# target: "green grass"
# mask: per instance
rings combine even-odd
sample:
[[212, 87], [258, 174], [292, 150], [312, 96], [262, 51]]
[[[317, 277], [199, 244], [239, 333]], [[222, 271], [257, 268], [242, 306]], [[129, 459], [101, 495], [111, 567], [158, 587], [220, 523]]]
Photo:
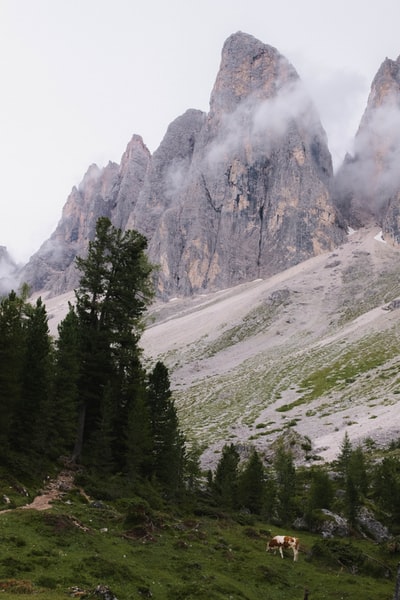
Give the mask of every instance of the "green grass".
[[[300, 387], [306, 391], [303, 395], [301, 401], [307, 402], [327, 394], [334, 389], [344, 389], [350, 384], [354, 383], [359, 376], [382, 367], [388, 361], [394, 358], [400, 359], [400, 342], [396, 331], [379, 333], [364, 338], [360, 341], [349, 346], [339, 357], [311, 373], [300, 382]], [[393, 372], [393, 368], [383, 370], [379, 377], [391, 379], [397, 371], [397, 366]]]
[[[10, 600], [32, 595], [41, 600], [60, 600], [68, 597], [72, 586], [91, 592], [99, 583], [109, 586], [119, 600], [151, 597], [157, 600], [201, 599], [208, 600], [259, 600], [263, 598], [285, 600], [302, 599], [305, 587], [309, 589], [311, 599], [339, 599], [364, 600], [368, 598], [392, 599], [395, 569], [398, 558], [389, 554], [388, 548], [365, 541], [340, 541], [334, 554], [318, 536], [301, 532], [302, 547], [299, 561], [295, 564], [289, 554], [282, 561], [279, 555], [267, 554], [265, 550], [271, 527], [268, 523], [254, 522], [242, 525], [225, 517], [213, 518], [193, 516], [177, 518], [164, 513], [152, 513], [151, 518], [134, 525], [127, 523], [125, 514], [110, 506], [97, 510], [73, 498], [71, 504], [56, 503], [50, 511], [17, 510], [0, 515], [0, 583], [1, 599]], [[365, 568], [367, 556], [376, 569]], [[311, 552], [317, 542], [319, 550]], [[274, 528], [273, 533], [284, 533]], [[378, 565], [384, 565], [384, 574]]]

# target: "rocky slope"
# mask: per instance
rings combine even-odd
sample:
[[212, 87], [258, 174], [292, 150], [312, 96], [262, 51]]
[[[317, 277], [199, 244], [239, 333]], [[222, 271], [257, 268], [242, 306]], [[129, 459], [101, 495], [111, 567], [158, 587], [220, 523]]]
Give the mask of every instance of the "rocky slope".
[[[400, 298], [400, 250], [384, 242], [378, 228], [363, 228], [353, 233], [333, 252], [326, 252], [268, 278], [259, 279], [217, 292], [155, 303], [150, 312], [147, 327], [141, 342], [149, 365], [162, 359], [170, 370], [172, 386], [183, 430], [191, 442], [195, 441], [204, 449], [202, 461], [205, 467], [214, 466], [224, 443], [233, 441], [244, 453], [253, 445], [266, 457], [271, 450], [274, 440], [283, 433], [300, 441], [299, 461], [311, 464], [316, 460], [334, 460], [346, 430], [352, 442], [384, 445], [400, 437], [399, 403], [400, 399], [400, 301], [394, 302]], [[46, 301], [52, 332], [65, 313], [70, 293]]]
[[171, 370], [174, 391], [185, 432], [207, 448], [203, 456], [203, 465], [214, 465], [217, 453], [225, 442], [235, 442], [244, 448], [251, 443], [265, 456], [277, 436], [295, 431], [300, 435], [305, 448], [301, 458], [334, 460], [346, 430], [354, 444], [368, 441], [380, 445], [400, 437], [399, 399], [400, 395], [399, 369], [400, 365], [399, 309], [393, 301], [400, 296], [400, 256], [398, 250], [383, 242], [378, 229], [363, 229], [352, 234], [337, 250], [317, 256], [272, 277], [190, 300], [176, 300], [153, 310], [158, 320], [145, 331], [143, 342], [147, 357], [163, 359]]
[[175, 295], [190, 295], [198, 292], [215, 290], [272, 274], [336, 246], [344, 239], [345, 234], [330, 196], [332, 165], [324, 130], [293, 66], [274, 48], [264, 44], [250, 35], [239, 32], [229, 37], [223, 47], [220, 67], [211, 96], [209, 114], [190, 109], [170, 125], [158, 150], [151, 157], [139, 136], [134, 136], [119, 166], [111, 163], [102, 170], [92, 165], [79, 188], [73, 189], [64, 209], [62, 218], [55, 232], [32, 258], [22, 275], [34, 290], [45, 289], [54, 294], [70, 289], [76, 281], [73, 264], [74, 255], [84, 253], [98, 215], [106, 215], [119, 227], [133, 227], [148, 237], [150, 259], [159, 266], [157, 288], [160, 297], [167, 299]]

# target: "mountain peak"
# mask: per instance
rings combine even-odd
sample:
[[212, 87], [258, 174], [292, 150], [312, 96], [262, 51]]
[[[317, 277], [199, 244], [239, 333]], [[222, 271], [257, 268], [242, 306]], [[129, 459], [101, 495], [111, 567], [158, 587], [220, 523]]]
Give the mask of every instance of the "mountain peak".
[[273, 47], [263, 43], [251, 35], [241, 32], [237, 32], [229, 37], [224, 44], [222, 51], [220, 67], [210, 99], [210, 110], [211, 114], [222, 111], [231, 113], [243, 99], [253, 98], [264, 99], [275, 95], [278, 88], [284, 83], [290, 79], [298, 78], [296, 71], [284, 57]]
[[240, 31], [231, 35], [223, 45], [220, 65], [211, 94], [209, 114], [190, 109], [171, 123], [158, 149], [151, 155], [140, 136], [135, 134], [128, 144], [119, 166], [112, 163], [101, 170], [96, 164], [90, 166], [79, 188], [71, 193], [56, 231], [33, 258], [24, 275], [37, 291], [43, 285], [54, 293], [65, 291], [77, 281], [73, 266], [75, 255], [84, 253], [95, 229], [95, 222], [99, 216], [108, 216], [119, 229], [134, 228], [147, 237], [149, 259], [157, 266], [157, 288], [159, 296], [165, 299], [178, 295], [187, 296], [206, 291], [217, 290], [260, 277], [267, 277], [317, 254], [334, 248], [345, 236], [330, 196], [332, 161], [319, 117], [293, 66], [277, 49], [262, 42], [251, 35]]

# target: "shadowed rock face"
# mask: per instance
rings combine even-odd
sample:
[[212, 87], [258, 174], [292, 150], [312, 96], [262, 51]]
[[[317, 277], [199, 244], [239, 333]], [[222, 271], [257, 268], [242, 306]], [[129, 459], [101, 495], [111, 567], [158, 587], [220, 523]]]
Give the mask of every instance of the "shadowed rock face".
[[240, 31], [229, 37], [223, 47], [220, 68], [211, 94], [209, 114], [190, 109], [170, 125], [159, 148], [151, 157], [139, 136], [134, 136], [119, 166], [110, 163], [105, 169], [91, 168], [78, 189], [74, 188], [65, 206], [62, 218], [55, 232], [33, 257], [25, 270], [24, 277], [35, 289], [50, 289], [55, 295], [77, 284], [73, 262], [76, 254], [84, 254], [99, 215], [109, 216], [116, 226], [134, 228], [148, 237], [150, 259], [159, 266], [157, 287], [159, 295], [163, 298], [219, 289], [256, 278], [268, 276], [317, 254], [331, 249], [343, 241], [345, 235], [330, 197], [332, 166], [324, 130], [293, 66], [275, 49]]
[[397, 60], [385, 59], [378, 71], [372, 83], [366, 109], [362, 118], [354, 143], [355, 152], [353, 157], [347, 156], [335, 179], [335, 202], [352, 225], [357, 227], [371, 223], [376, 223], [382, 226], [386, 240], [396, 244], [400, 242], [399, 232], [400, 188], [400, 56]]
[[265, 45], [249, 35], [238, 33], [227, 39], [222, 52], [221, 66], [211, 95], [210, 110], [199, 131], [193, 136], [194, 146], [186, 156], [184, 177], [179, 178], [181, 185], [169, 201], [167, 210], [159, 213], [158, 225], [151, 235], [149, 249], [151, 259], [161, 265], [159, 276], [159, 292], [166, 297], [177, 294], [189, 295], [201, 291], [219, 289], [259, 277], [265, 277], [323, 251], [330, 249], [342, 241], [344, 233], [338, 225], [335, 209], [330, 201], [329, 184], [332, 174], [331, 158], [326, 144], [325, 133], [294, 69], [276, 49]]

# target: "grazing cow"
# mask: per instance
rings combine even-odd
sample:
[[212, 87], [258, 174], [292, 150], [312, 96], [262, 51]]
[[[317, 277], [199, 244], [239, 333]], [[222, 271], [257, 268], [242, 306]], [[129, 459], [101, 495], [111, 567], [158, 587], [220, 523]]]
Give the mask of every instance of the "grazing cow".
[[293, 560], [297, 561], [298, 557], [299, 545], [299, 538], [289, 536], [277, 535], [270, 540], [267, 545], [266, 551], [272, 550], [276, 552], [277, 548], [278, 549], [283, 560], [283, 548], [292, 548], [293, 552]]

